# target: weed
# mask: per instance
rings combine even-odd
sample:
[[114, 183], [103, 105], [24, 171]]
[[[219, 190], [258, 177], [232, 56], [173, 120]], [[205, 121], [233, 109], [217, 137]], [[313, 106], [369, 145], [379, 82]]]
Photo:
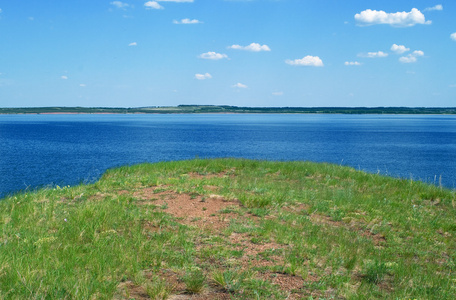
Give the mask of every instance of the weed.
[[240, 288], [242, 285], [244, 278], [244, 274], [240, 273], [239, 271], [233, 270], [229, 270], [223, 271], [219, 270], [215, 270], [212, 275], [212, 278], [213, 282], [224, 290], [230, 293], [234, 293], [240, 290]]
[[190, 294], [198, 294], [202, 292], [205, 287], [206, 277], [204, 273], [199, 269], [196, 270], [187, 272], [183, 277], [182, 279], [186, 286], [186, 292]]
[[363, 272], [363, 279], [370, 283], [377, 284], [381, 282], [386, 274], [387, 274], [387, 265], [379, 261], [375, 260], [375, 261], [368, 262], [364, 267]]
[[164, 300], [168, 299], [173, 290], [173, 288], [168, 285], [164, 280], [157, 278], [156, 279], [146, 284], [145, 287], [146, 292], [149, 297], [154, 300]]

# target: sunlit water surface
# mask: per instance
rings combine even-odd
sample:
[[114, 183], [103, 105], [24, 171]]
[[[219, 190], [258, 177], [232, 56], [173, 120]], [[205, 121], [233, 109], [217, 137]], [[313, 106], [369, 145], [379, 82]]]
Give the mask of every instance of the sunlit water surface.
[[189, 159], [196, 158], [237, 157], [280, 161], [305, 160], [336, 163], [375, 173], [379, 172], [391, 176], [417, 179], [438, 184], [440, 179], [443, 185], [452, 188], [456, 187], [456, 116], [434, 115], [403, 116], [399, 115], [341, 115], [221, 114], [185, 115], [0, 115], [0, 197], [21, 190], [54, 185], [71, 185], [96, 181], [107, 168], [138, 163]]

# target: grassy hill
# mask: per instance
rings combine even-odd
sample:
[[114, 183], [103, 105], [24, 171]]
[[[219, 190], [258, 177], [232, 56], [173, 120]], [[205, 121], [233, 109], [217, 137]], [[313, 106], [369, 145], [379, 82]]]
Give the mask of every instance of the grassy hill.
[[456, 192], [413, 181], [396, 179], [361, 172], [347, 167], [306, 162], [273, 162], [232, 159], [198, 160], [139, 165], [109, 170], [96, 184], [46, 189], [14, 195], [0, 201], [0, 299], [312, 299], [456, 299]]

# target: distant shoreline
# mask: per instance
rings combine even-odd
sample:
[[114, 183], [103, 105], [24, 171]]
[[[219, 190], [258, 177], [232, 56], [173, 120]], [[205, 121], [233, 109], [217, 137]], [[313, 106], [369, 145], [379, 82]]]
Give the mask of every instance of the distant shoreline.
[[244, 114], [248, 113], [253, 114], [387, 114], [410, 115], [418, 115], [422, 114], [431, 115], [456, 115], [456, 107], [248, 107], [226, 106], [204, 105], [178, 105], [180, 106], [158, 107], [141, 107], [135, 108], [103, 107], [34, 107], [12, 108], [0, 108], [0, 114], [4, 115], [11, 114], [44, 114], [51, 115], [64, 114], [68, 115], [83, 114]]

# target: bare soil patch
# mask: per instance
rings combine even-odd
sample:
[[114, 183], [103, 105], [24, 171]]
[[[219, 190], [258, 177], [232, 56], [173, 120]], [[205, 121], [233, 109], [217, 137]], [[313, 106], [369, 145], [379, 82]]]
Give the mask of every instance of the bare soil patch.
[[[241, 216], [230, 211], [240, 209], [241, 203], [237, 200], [227, 200], [222, 196], [215, 194], [209, 196], [191, 195], [168, 190], [164, 186], [160, 187], [144, 188], [136, 191], [132, 194], [137, 200], [137, 205], [152, 205], [176, 218], [179, 223], [200, 228], [208, 231], [215, 235], [220, 234], [223, 229], [227, 228], [232, 218], [240, 219], [245, 218], [258, 222], [259, 218], [248, 214]], [[254, 276], [259, 279], [266, 280], [277, 286], [283, 291], [290, 294], [288, 299], [302, 299], [304, 290], [302, 290], [305, 281], [302, 277], [268, 270], [268, 268], [285, 264], [284, 252], [291, 246], [281, 245], [273, 241], [262, 242], [254, 241], [249, 233], [232, 233], [229, 237], [225, 236], [227, 247], [237, 251], [242, 251], [242, 256], [236, 258], [236, 262], [239, 266], [241, 271], [250, 269], [253, 267], [266, 268]], [[172, 287], [174, 292], [169, 298], [174, 300], [187, 299], [196, 299], [200, 300], [213, 299], [231, 299], [232, 295], [209, 282], [202, 294], [192, 295], [186, 293], [185, 286], [178, 274], [163, 269], [159, 275]], [[126, 282], [119, 285], [120, 290], [128, 291], [128, 295], [136, 299], [148, 299], [147, 293], [142, 286], [135, 286], [132, 282]], [[194, 173], [189, 175], [199, 178], [207, 178], [213, 176], [227, 176], [222, 174], [201, 175]], [[204, 247], [211, 247], [211, 245], [200, 245], [195, 246], [197, 251], [201, 251]], [[154, 224], [144, 224], [145, 228], [153, 228]], [[209, 190], [216, 191], [217, 187], [209, 186]], [[215, 262], [214, 267], [225, 268]]]
[[170, 191], [166, 191], [157, 193], [152, 189], [145, 189], [135, 193], [135, 196], [144, 200], [137, 204], [146, 205], [152, 205], [159, 206], [164, 212], [168, 213], [177, 218], [180, 223], [188, 225], [194, 225], [201, 228], [220, 229], [227, 226], [233, 214], [223, 214], [219, 211], [229, 207], [239, 207], [239, 201], [227, 200], [219, 195], [213, 194], [208, 197], [198, 196], [194, 196], [186, 194], [181, 194]]

